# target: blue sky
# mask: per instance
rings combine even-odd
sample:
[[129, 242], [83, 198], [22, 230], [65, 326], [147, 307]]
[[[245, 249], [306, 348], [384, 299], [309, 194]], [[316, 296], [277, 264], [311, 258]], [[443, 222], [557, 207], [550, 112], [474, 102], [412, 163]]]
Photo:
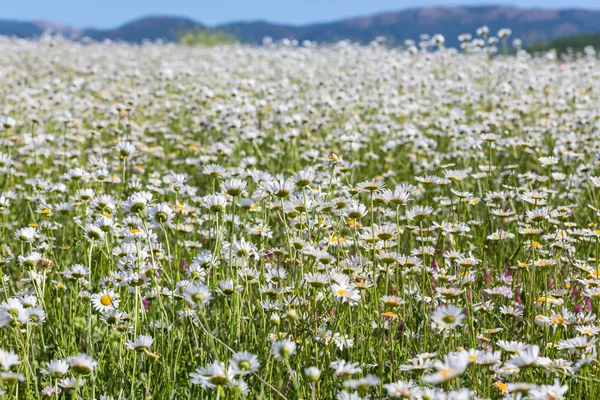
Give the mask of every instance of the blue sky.
[[37, 20], [41, 19], [81, 27], [113, 27], [138, 17], [149, 15], [167, 15], [186, 16], [201, 22], [211, 25], [232, 21], [264, 19], [274, 22], [299, 24], [334, 20], [343, 18], [428, 5], [468, 5], [497, 4], [517, 4], [521, 7], [566, 8], [585, 8], [600, 9], [600, 0], [523, 0], [519, 1], [485, 0], [404, 0], [400, 1], [386, 0], [207, 0], [16, 0], [3, 0], [0, 6], [0, 19]]

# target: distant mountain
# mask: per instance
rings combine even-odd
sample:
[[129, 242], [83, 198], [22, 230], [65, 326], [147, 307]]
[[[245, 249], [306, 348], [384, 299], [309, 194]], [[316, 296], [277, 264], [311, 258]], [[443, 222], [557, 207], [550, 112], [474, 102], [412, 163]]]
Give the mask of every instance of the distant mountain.
[[176, 41], [181, 32], [195, 31], [206, 28], [201, 24], [188, 18], [170, 17], [148, 17], [132, 21], [117, 28], [109, 30], [87, 29], [83, 30], [82, 35], [97, 40], [103, 40], [107, 39], [131, 42], [140, 42], [144, 40], [149, 40], [153, 41], [159, 39], [167, 41]]
[[241, 42], [259, 44], [266, 35], [277, 40], [285, 38], [323, 42], [332, 42], [344, 39], [366, 43], [379, 36], [384, 36], [393, 44], [401, 43], [407, 39], [418, 39], [420, 35], [440, 33], [444, 35], [448, 46], [458, 46], [457, 36], [462, 33], [474, 33], [479, 26], [488, 25], [493, 35], [501, 28], [510, 28], [513, 32], [513, 38], [520, 38], [527, 45], [553, 40], [557, 38], [589, 33], [600, 33], [600, 11], [569, 9], [565, 10], [531, 9], [497, 6], [482, 6], [478, 7], [424, 7], [324, 23], [297, 26], [260, 21], [231, 23], [210, 27], [187, 18], [158, 16], [139, 19], [113, 29], [76, 29], [44, 22], [23, 22], [0, 20], [0, 35], [11, 35], [21, 37], [37, 37], [47, 28], [72, 38], [87, 36], [96, 40], [112, 39], [138, 43], [145, 39], [175, 41], [182, 31], [195, 31], [206, 29], [234, 34]]
[[33, 22], [24, 22], [8, 20], [0, 20], [0, 35], [6, 36], [27, 37], [34, 37], [38, 36], [44, 32], [44, 29], [39, 26]]
[[41, 36], [40, 35], [47, 31], [55, 33], [59, 33], [65, 36], [72, 37], [77, 37], [81, 35], [82, 30], [68, 26], [46, 21], [39, 21], [31, 22], [7, 20], [0, 20], [0, 36], [14, 36], [24, 38]]
[[440, 33], [445, 36], [447, 45], [458, 46], [457, 36], [463, 33], [474, 33], [477, 28], [483, 25], [489, 26], [493, 35], [501, 28], [510, 28], [513, 32], [513, 38], [518, 37], [527, 45], [560, 37], [584, 33], [600, 33], [600, 11], [576, 10], [523, 9], [512, 7], [481, 6], [483, 7], [426, 7], [344, 20], [335, 22], [294, 27], [264, 22], [245, 22], [226, 24], [216, 28], [238, 35], [241, 41], [255, 43], [267, 35], [277, 40], [287, 37], [292, 37], [299, 40], [315, 40], [321, 42], [328, 42], [346, 39], [365, 43], [379, 36], [383, 36], [396, 43], [401, 43], [407, 39], [418, 39], [421, 34], [431, 34]]

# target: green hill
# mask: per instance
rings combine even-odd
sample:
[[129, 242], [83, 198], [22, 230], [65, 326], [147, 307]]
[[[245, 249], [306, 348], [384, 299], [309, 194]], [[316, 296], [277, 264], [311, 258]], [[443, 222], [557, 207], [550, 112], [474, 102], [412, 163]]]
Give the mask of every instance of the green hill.
[[600, 49], [600, 34], [583, 34], [574, 36], [559, 38], [551, 41], [538, 44], [528, 47], [527, 50], [531, 52], [542, 51], [547, 51], [553, 49], [560, 53], [566, 52], [570, 49], [575, 52], [582, 52], [586, 46], [591, 46], [596, 50]]

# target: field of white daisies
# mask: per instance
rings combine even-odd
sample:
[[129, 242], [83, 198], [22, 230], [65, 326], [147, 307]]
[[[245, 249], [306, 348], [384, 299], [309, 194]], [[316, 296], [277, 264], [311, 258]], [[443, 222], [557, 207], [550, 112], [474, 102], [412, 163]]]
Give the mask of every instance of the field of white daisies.
[[232, 45], [204, 48], [164, 44], [76, 43], [48, 37], [33, 41], [0, 38], [0, 398], [5, 399], [341, 399], [594, 399], [600, 396], [599, 336], [600, 327], [600, 61], [593, 51], [567, 57], [502, 51], [502, 40], [464, 35], [462, 50], [444, 49], [439, 36], [399, 49], [382, 45], [269, 43], [259, 47]]

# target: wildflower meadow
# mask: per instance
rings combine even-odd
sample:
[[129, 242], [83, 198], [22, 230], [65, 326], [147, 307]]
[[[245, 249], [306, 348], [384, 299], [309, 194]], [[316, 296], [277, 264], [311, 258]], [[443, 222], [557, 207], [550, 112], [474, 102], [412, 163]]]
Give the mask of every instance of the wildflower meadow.
[[263, 46], [231, 44], [203, 48], [163, 43], [130, 44], [68, 40], [47, 35], [35, 40], [0, 38], [0, 399], [340, 399], [600, 399], [598, 348], [600, 292], [600, 60], [591, 47], [583, 54], [533, 54], [508, 44], [510, 31], [492, 32], [483, 26], [477, 33], [461, 35], [461, 49], [445, 48], [440, 35], [392, 48], [380, 39], [366, 46], [347, 42], [328, 44], [265, 41]]

